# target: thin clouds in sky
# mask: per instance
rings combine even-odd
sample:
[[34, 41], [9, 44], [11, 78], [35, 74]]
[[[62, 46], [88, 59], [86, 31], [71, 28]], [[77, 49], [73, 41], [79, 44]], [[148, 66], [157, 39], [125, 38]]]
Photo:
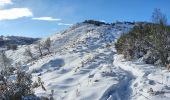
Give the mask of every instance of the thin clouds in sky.
[[60, 21], [62, 19], [50, 17], [36, 17], [31, 19], [35, 20], [48, 21]]
[[73, 24], [63, 23], [58, 23], [58, 25], [70, 26]]

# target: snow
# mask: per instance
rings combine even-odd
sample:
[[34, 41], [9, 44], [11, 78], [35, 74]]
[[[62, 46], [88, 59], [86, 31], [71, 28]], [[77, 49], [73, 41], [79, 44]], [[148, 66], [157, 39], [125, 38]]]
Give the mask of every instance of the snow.
[[[26, 46], [21, 47], [16, 51], [7, 51], [7, 55], [14, 60], [18, 62], [24, 62], [25, 65], [29, 67], [28, 72], [31, 72], [33, 76], [33, 81], [37, 81], [37, 78], [40, 76], [45, 85], [46, 91], [39, 87], [35, 89], [35, 94], [39, 96], [47, 96], [51, 95], [51, 91], [54, 90], [54, 96], [55, 100], [148, 100], [169, 100], [170, 86], [169, 78], [170, 76], [169, 72], [165, 69], [161, 69], [157, 67], [150, 65], [144, 64], [138, 61], [127, 61], [123, 59], [122, 55], [118, 55], [114, 47], [114, 43], [119, 36], [123, 33], [129, 31], [134, 25], [118, 24], [113, 26], [109, 25], [96, 26], [91, 24], [80, 23], [75, 25], [64, 31], [54, 35], [50, 36], [50, 38], [53, 41], [51, 49], [52, 53], [36, 60], [29, 62], [30, 58], [25, 56], [23, 53]], [[38, 52], [34, 49], [35, 44], [29, 45], [35, 56], [38, 56]], [[147, 92], [151, 88], [156, 91], [156, 95], [151, 95]]]
[[[132, 73], [135, 78], [135, 81], [134, 79], [131, 85], [132, 90], [133, 88], [133, 94], [130, 95], [133, 95], [132, 100], [143, 100], [147, 99], [152, 100], [169, 100], [170, 98], [169, 94], [170, 92], [170, 88], [169, 79], [170, 73], [166, 69], [162, 69], [155, 66], [144, 64], [137, 61], [127, 61], [122, 58], [122, 55], [115, 55], [114, 60], [114, 65], [123, 69], [131, 73]], [[150, 87], [151, 88], [156, 92], [156, 95], [152, 96], [147, 93]]]

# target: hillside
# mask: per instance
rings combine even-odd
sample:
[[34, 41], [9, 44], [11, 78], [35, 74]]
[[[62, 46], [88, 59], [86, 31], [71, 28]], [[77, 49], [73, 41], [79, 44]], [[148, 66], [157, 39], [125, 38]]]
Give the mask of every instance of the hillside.
[[[39, 76], [44, 83], [45, 91], [40, 87], [34, 89], [37, 96], [46, 96], [53, 95], [55, 100], [148, 100], [169, 100], [170, 98], [169, 94], [170, 90], [169, 83], [169, 72], [165, 69], [156, 68], [151, 65], [144, 64], [138, 61], [127, 61], [121, 56], [123, 55], [118, 55], [114, 44], [119, 37], [123, 34], [131, 30], [137, 23], [127, 23], [123, 22], [121, 23], [105, 24], [101, 23], [96, 25], [96, 21], [92, 23], [86, 22], [74, 25], [62, 32], [60, 32], [49, 37], [53, 41], [50, 49], [51, 53], [47, 55], [47, 50], [43, 50], [44, 56], [39, 58], [39, 53], [35, 47], [38, 44], [33, 44], [29, 45], [31, 50], [33, 54], [36, 59], [32, 61], [30, 57], [24, 55], [25, 50], [28, 46], [23, 46], [19, 48], [15, 51], [10, 50], [6, 51], [7, 56], [16, 62], [22, 62], [23, 66], [23, 69], [27, 70], [27, 72], [31, 73], [33, 77], [32, 80], [36, 82]], [[155, 94], [153, 95], [148, 91], [152, 88]], [[43, 38], [40, 42], [45, 41]], [[53, 92], [51, 95], [51, 90]]]

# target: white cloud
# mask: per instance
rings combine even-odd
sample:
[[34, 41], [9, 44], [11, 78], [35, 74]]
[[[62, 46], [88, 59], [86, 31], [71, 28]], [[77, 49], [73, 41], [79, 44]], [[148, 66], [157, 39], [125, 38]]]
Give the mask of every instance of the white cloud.
[[62, 23], [58, 23], [58, 25], [61, 25], [70, 26], [74, 24]]
[[36, 20], [49, 21], [58, 21], [62, 20], [58, 18], [46, 17], [36, 17], [31, 19]]
[[12, 4], [12, 1], [10, 0], [0, 0], [0, 6], [3, 6], [8, 4]]
[[25, 17], [29, 17], [33, 16], [32, 12], [27, 8], [14, 8], [10, 9], [0, 10], [0, 20], [11, 20], [20, 18]]

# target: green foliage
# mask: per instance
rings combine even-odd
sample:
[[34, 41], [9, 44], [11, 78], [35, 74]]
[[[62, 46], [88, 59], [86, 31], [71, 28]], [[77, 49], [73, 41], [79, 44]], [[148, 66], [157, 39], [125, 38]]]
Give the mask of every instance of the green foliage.
[[162, 24], [142, 24], [135, 26], [131, 31], [125, 34], [124, 34], [118, 39], [116, 44], [115, 45], [116, 48], [119, 54], [124, 54], [125, 58], [130, 59], [144, 57], [148, 56], [147, 57], [145, 60], [145, 62], [154, 64], [159, 60], [160, 60], [162, 65], [166, 65], [166, 64], [170, 63], [170, 61], [168, 61], [168, 57], [170, 57], [169, 50], [170, 52], [170, 27]]
[[1, 70], [0, 73], [0, 80], [1, 84], [0, 85], [0, 98], [2, 98], [2, 100], [21, 100], [23, 96], [33, 95], [32, 86], [31, 74], [27, 73], [20, 68], [18, 67], [12, 71], [10, 71], [7, 69]]
[[117, 49], [118, 53], [124, 54], [125, 58], [131, 59], [134, 58], [138, 58], [143, 57], [145, 62], [148, 63], [153, 64], [157, 64], [166, 65], [170, 63], [170, 26], [167, 26], [167, 20], [166, 15], [161, 12], [160, 9], [155, 9], [152, 15], [152, 22], [155, 24], [150, 23], [144, 24], [145, 23], [141, 23], [134, 27], [131, 31], [126, 34], [125, 34], [120, 37], [115, 45], [116, 49]]

